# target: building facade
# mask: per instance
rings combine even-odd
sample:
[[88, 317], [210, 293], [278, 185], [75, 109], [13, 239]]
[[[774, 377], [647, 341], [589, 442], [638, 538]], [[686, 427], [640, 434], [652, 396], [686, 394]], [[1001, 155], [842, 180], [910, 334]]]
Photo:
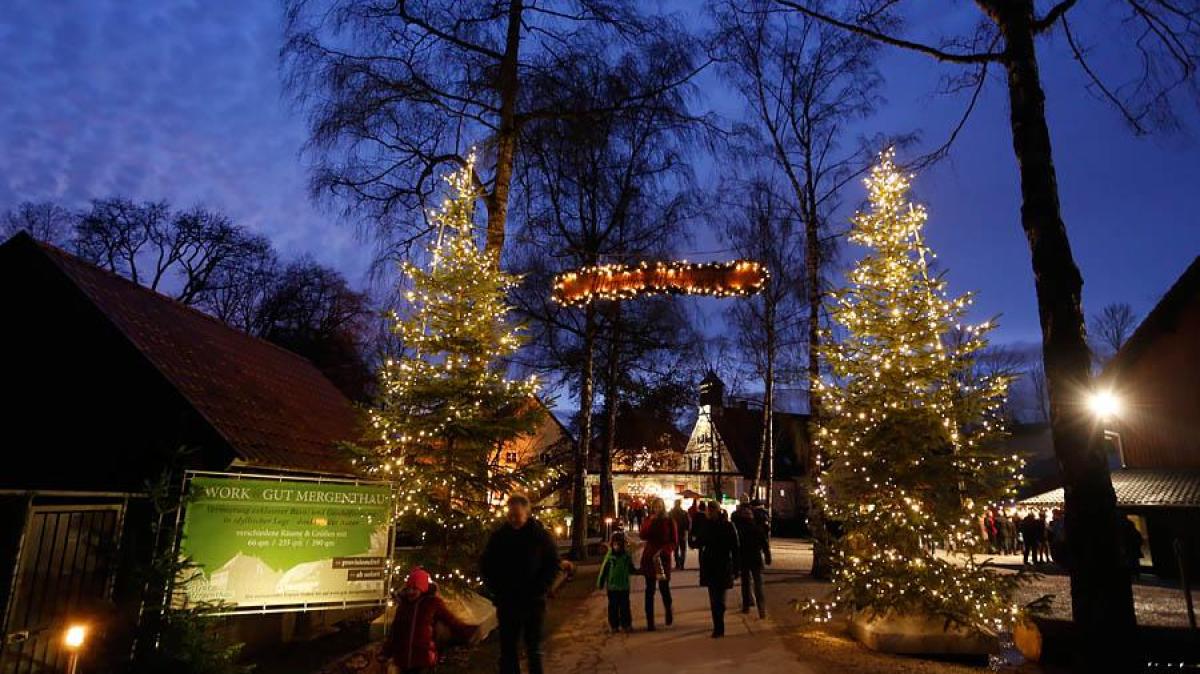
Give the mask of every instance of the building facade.
[[[765, 416], [762, 407], [747, 401], [732, 402], [727, 399], [724, 382], [711, 370], [700, 382], [696, 418], [689, 433], [683, 434], [667, 422], [630, 416], [619, 422], [618, 450], [613, 466], [615, 501], [620, 504], [638, 503], [651, 496], [663, 498], [668, 504], [677, 499], [720, 498], [729, 507], [741, 499], [770, 500], [776, 520], [794, 520], [802, 517], [803, 477], [809, 450], [807, 416], [776, 411], [771, 419], [775, 449], [774, 483], [768, 488], [766, 463], [760, 460]], [[589, 473], [593, 502], [598, 502], [599, 478]], [[756, 493], [753, 489], [756, 474], [761, 475]]]

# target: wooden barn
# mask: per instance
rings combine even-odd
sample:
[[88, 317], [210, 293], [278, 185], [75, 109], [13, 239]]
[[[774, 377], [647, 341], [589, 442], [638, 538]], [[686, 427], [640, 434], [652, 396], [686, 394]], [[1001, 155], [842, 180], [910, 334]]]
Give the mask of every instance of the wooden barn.
[[[6, 467], [0, 474], [0, 605], [6, 642], [0, 662], [3, 674], [64, 671], [66, 657], [59, 647], [62, 631], [71, 621], [88, 623], [91, 644], [81, 668], [127, 658], [140, 616], [148, 607], [143, 605], [144, 580], [136, 572], [154, 550], [147, 485], [168, 470], [176, 482], [184, 469], [277, 473], [306, 476], [352, 476], [352, 466], [336, 443], [358, 437], [358, 414], [348, 399], [307, 360], [20, 233], [0, 246], [0, 346], [4, 356], [5, 435], [1, 447]], [[266, 640], [288, 638], [296, 616], [276, 615], [244, 621], [242, 636]]]
[[[81, 621], [89, 625], [89, 649], [78, 667], [87, 672], [128, 658], [142, 617], [162, 606], [145, 604], [145, 578], [138, 571], [164, 544], [154, 540], [148, 485], [167, 472], [177, 488], [185, 469], [325, 481], [356, 478], [349, 453], [338, 444], [362, 438], [362, 413], [308, 360], [21, 233], [0, 245], [0, 353], [4, 353], [4, 434], [0, 447], [6, 467], [0, 473], [0, 617], [4, 638], [0, 652], [0, 674], [66, 671], [66, 657], [60, 646], [66, 625]], [[235, 616], [231, 619], [236, 636], [252, 647], [283, 641], [346, 619], [370, 618], [371, 610], [361, 608]], [[516, 464], [543, 458], [571, 441], [564, 428], [549, 416], [538, 433], [500, 449], [499, 462]]]
[[[1098, 377], [1098, 389], [1109, 392], [1117, 402], [1115, 413], [1103, 421], [1110, 446], [1110, 460], [1118, 508], [1133, 520], [1145, 538], [1148, 561], [1157, 575], [1169, 577], [1179, 575], [1178, 549], [1194, 573], [1200, 573], [1200, 257], [1196, 258], [1147, 316]], [[1051, 507], [1063, 504], [1061, 488], [1025, 499], [1026, 504]]]

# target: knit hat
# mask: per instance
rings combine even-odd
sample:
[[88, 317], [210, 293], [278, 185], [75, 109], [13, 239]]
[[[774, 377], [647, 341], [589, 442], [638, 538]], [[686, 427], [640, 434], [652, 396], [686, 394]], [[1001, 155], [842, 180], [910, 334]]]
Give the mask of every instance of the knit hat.
[[430, 575], [424, 570], [419, 567], [414, 567], [407, 579], [406, 584], [406, 588], [411, 588], [423, 593], [428, 592], [430, 587], [431, 582]]

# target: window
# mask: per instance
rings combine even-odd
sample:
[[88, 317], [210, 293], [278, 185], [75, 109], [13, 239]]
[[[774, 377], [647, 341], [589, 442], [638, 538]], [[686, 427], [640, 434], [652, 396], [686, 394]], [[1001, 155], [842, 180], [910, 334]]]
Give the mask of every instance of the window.
[[507, 451], [505, 454], [505, 462], [511, 464], [517, 464], [518, 456], [516, 451]]

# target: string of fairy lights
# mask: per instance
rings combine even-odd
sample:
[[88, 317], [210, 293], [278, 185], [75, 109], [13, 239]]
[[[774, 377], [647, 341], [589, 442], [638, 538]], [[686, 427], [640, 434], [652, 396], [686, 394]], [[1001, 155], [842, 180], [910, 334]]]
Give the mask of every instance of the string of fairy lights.
[[[436, 580], [478, 586], [479, 578], [464, 570], [472, 567], [487, 530], [502, 517], [508, 493], [539, 493], [559, 478], [553, 471], [530, 466], [522, 469], [499, 465], [497, 448], [535, 430], [543, 409], [532, 403], [540, 387], [536, 375], [512, 380], [501, 365], [523, 345], [522, 326], [511, 320], [507, 295], [518, 279], [499, 270], [495, 256], [478, 243], [472, 218], [476, 199], [473, 155], [467, 166], [447, 177], [449, 196], [430, 217], [440, 234], [430, 243], [428, 265], [401, 264], [408, 312], [389, 316], [393, 331], [407, 351], [385, 361], [380, 369], [378, 400], [369, 413], [374, 441], [356, 463], [361, 472], [388, 480], [397, 486], [394, 517], [398, 529], [414, 536], [417, 547], [403, 553], [427, 569]], [[408, 569], [397, 566], [394, 573], [406, 573]]]
[[637, 296], [659, 294], [679, 294], [724, 297], [749, 295], [759, 292], [769, 279], [769, 271], [758, 262], [750, 260], [737, 260], [726, 262], [694, 263], [683, 261], [640, 262], [636, 264], [610, 264], [584, 267], [556, 275], [553, 285], [553, 297], [559, 303], [571, 306], [580, 306], [599, 300], [616, 301], [632, 299]]
[[[866, 178], [870, 208], [854, 215], [850, 240], [868, 249], [848, 275], [849, 286], [831, 294], [831, 318], [846, 333], [839, 341], [826, 329], [821, 351], [832, 376], [812, 382], [824, 408], [814, 440], [824, 470], [815, 491], [829, 519], [842, 523], [845, 533], [834, 548], [834, 593], [829, 600], [811, 600], [806, 608], [816, 620], [829, 620], [836, 605], [876, 612], [926, 612], [975, 629], [996, 630], [1010, 623], [1017, 614], [1011, 591], [1027, 579], [1021, 574], [997, 574], [971, 554], [981, 548], [980, 519], [989, 505], [1015, 497], [1024, 461], [999, 449], [1004, 430], [1002, 408], [1011, 379], [1007, 374], [979, 372], [974, 365], [993, 323], [966, 324], [964, 318], [974, 299], [971, 294], [949, 297], [945, 279], [930, 274], [929, 264], [935, 257], [922, 236], [928, 213], [908, 199], [910, 177], [900, 172], [888, 150]], [[954, 561], [933, 552], [935, 542], [963, 555]]]

